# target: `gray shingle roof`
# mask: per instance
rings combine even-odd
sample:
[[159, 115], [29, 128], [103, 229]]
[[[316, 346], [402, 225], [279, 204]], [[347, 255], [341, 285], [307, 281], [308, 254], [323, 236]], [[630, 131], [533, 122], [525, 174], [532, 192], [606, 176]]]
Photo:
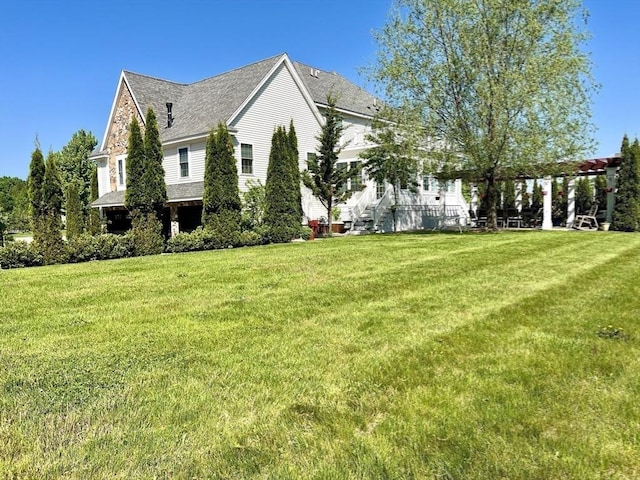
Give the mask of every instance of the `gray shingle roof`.
[[[220, 122], [226, 122], [283, 56], [277, 55], [201, 81], [190, 84], [180, 84], [127, 71], [124, 74], [135, 98], [144, 114], [149, 106], [153, 108], [158, 118], [161, 140], [165, 142], [207, 133]], [[294, 67], [308, 90], [314, 102], [318, 104], [326, 104], [327, 94], [332, 93], [337, 97], [337, 107], [349, 111], [364, 115], [374, 115], [375, 97], [337, 73], [323, 71], [298, 62], [293, 62]], [[166, 102], [173, 102], [172, 112], [175, 119], [172, 128], [167, 128]]]
[[[202, 199], [204, 188], [204, 182], [195, 182], [167, 185], [167, 191], [168, 203], [198, 199]], [[90, 204], [94, 207], [100, 207], [123, 206], [125, 191], [121, 190], [107, 193]]]
[[[206, 133], [220, 122], [225, 122], [249, 96], [256, 87], [282, 56], [278, 55], [192, 84], [179, 84], [126, 71], [124, 73], [133, 95], [144, 114], [150, 105], [153, 109], [158, 119], [161, 140], [164, 142]], [[171, 128], [167, 128], [167, 102], [173, 102], [172, 113], [175, 120]]]
[[[376, 112], [374, 108], [376, 101], [375, 97], [336, 72], [326, 72], [298, 62], [292, 62], [295, 68], [313, 99], [314, 103], [326, 105], [327, 101], [327, 94], [330, 93], [336, 97], [336, 106], [337, 108], [364, 115], [373, 116]], [[313, 70], [314, 74], [310, 74]]]

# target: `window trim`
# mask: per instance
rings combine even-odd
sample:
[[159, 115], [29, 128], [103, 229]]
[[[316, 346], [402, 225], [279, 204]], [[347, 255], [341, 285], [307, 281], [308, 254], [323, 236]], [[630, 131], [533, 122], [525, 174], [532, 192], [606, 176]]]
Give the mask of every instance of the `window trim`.
[[[253, 144], [244, 143], [240, 143], [240, 171], [242, 175], [254, 175], [254, 161], [253, 148]], [[244, 155], [243, 147], [250, 147], [251, 156], [249, 157]], [[250, 161], [250, 171], [245, 172], [245, 160]]]
[[[182, 180], [183, 179], [190, 179], [190, 175], [191, 171], [190, 166], [190, 146], [186, 146], [177, 148], [178, 164], [178, 178]], [[186, 150], [186, 175], [183, 175], [183, 163], [181, 157], [181, 151], [183, 151]]]
[[116, 180], [117, 190], [126, 189], [127, 176], [126, 175], [126, 163], [127, 155], [121, 154], [123, 155], [117, 155], [115, 160], [116, 166]]

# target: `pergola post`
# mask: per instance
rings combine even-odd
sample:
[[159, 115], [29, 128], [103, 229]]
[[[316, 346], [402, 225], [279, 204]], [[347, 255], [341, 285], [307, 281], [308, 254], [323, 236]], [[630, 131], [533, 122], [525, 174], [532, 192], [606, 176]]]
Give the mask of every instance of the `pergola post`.
[[612, 215], [614, 207], [615, 201], [615, 183], [616, 167], [607, 167], [606, 170], [607, 187], [606, 208], [606, 215], [605, 220], [608, 224], [612, 222]]
[[475, 183], [471, 185], [471, 203], [470, 207], [473, 212], [477, 212], [478, 202], [478, 187]]
[[566, 226], [570, 228], [574, 226], [576, 213], [575, 210], [575, 177], [573, 177], [568, 181], [567, 204], [567, 213]]
[[175, 205], [171, 205], [170, 208], [170, 223], [171, 221], [170, 236], [172, 237], [176, 236], [179, 232], [178, 209], [179, 208]]
[[552, 190], [551, 177], [547, 176], [542, 181], [543, 205], [543, 215], [542, 230], [551, 230], [553, 226], [552, 219]]
[[524, 181], [520, 181], [522, 182], [516, 182], [515, 189], [516, 187], [516, 191], [515, 206], [518, 212], [522, 212], [522, 203], [523, 193]]

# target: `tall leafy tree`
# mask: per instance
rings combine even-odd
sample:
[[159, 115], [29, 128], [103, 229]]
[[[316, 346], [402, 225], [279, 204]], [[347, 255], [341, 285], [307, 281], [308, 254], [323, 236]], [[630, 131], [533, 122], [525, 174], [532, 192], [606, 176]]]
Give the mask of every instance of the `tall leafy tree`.
[[27, 185], [28, 183], [28, 193], [30, 206], [31, 224], [34, 242], [39, 243], [44, 233], [43, 228], [44, 206], [42, 189], [44, 181], [46, 167], [45, 166], [44, 158], [40, 149], [36, 141], [36, 147], [32, 154]]
[[392, 121], [388, 118], [375, 120], [373, 133], [367, 136], [367, 140], [376, 145], [360, 153], [360, 158], [365, 160], [364, 169], [370, 178], [379, 184], [389, 183], [392, 187], [394, 203], [391, 207], [394, 231], [397, 231], [397, 207], [399, 203], [399, 196], [401, 188], [406, 188], [413, 192], [417, 192], [418, 183], [416, 179], [419, 166], [417, 151], [411, 132], [403, 128], [405, 124], [399, 121]]
[[531, 207], [534, 213], [538, 212], [540, 208], [542, 208], [543, 204], [543, 200], [542, 187], [537, 181], [537, 179], [534, 179], [531, 200]]
[[233, 144], [226, 125], [220, 123], [216, 130], [211, 130], [206, 143], [205, 160], [205, 170], [203, 204], [203, 225], [212, 232], [220, 246], [236, 245], [239, 240], [241, 216], [241, 204], [238, 185], [238, 177]]
[[[284, 127], [278, 126], [273, 132], [265, 189], [265, 205], [264, 222], [267, 229], [267, 234], [270, 242], [289, 242], [300, 230], [301, 220], [299, 194], [300, 188], [299, 180], [296, 180], [293, 164], [293, 160], [295, 153], [291, 143], [291, 140]], [[295, 150], [297, 152], [297, 141]]]
[[618, 178], [618, 182], [612, 221], [612, 226], [615, 230], [624, 231], [640, 231], [640, 144], [636, 138], [631, 146], [628, 138], [625, 134], [622, 144], [621, 152], [622, 158]]
[[165, 174], [163, 166], [163, 153], [156, 116], [152, 108], [148, 108], [145, 121], [144, 149], [145, 159], [145, 165], [142, 177], [142, 181], [145, 189], [148, 203], [147, 208], [151, 211], [155, 212], [158, 218], [161, 217], [167, 198], [165, 178]]
[[515, 208], [516, 204], [516, 197], [515, 184], [513, 180], [506, 180], [503, 184], [503, 209], [511, 209]]
[[488, 218], [490, 228], [497, 227], [495, 183], [523, 175], [539, 177], [558, 170], [558, 159], [579, 158], [592, 145], [590, 116], [591, 94], [596, 88], [588, 55], [581, 47], [588, 36], [586, 30], [574, 22], [580, 10], [580, 0], [542, 0], [520, 1], [488, 0], [396, 0], [396, 6], [386, 26], [375, 34], [379, 47], [378, 61], [371, 71], [373, 77], [385, 91], [389, 103], [398, 108], [418, 109], [422, 115], [420, 125], [425, 137], [424, 148], [434, 160], [433, 168], [465, 178], [485, 181], [490, 208]]
[[30, 217], [29, 208], [30, 208], [27, 184], [25, 180], [15, 177], [4, 176], [0, 178], [0, 208], [6, 213], [6, 228], [10, 230], [15, 230], [19, 231], [28, 230]]
[[607, 202], [607, 193], [606, 191], [607, 187], [607, 183], [605, 175], [597, 175], [594, 182], [595, 195], [595, 199], [601, 207], [606, 206]]
[[87, 216], [89, 211], [91, 177], [96, 163], [88, 159], [91, 153], [97, 144], [97, 139], [92, 133], [81, 129], [74, 133], [69, 141], [58, 153], [57, 161], [59, 170], [62, 189], [65, 194], [68, 190], [68, 185], [75, 180], [78, 194], [82, 204], [83, 216]]
[[317, 138], [319, 145], [317, 155], [307, 160], [307, 170], [302, 173], [303, 184], [312, 191], [313, 195], [317, 197], [327, 211], [327, 216], [330, 232], [332, 221], [332, 209], [340, 203], [344, 202], [354, 193], [346, 188], [348, 180], [361, 173], [354, 169], [339, 169], [337, 163], [341, 148], [339, 144], [342, 133], [344, 129], [341, 116], [336, 109], [336, 99], [328, 95], [327, 102], [327, 108], [325, 112], [325, 121], [321, 128], [320, 134]]

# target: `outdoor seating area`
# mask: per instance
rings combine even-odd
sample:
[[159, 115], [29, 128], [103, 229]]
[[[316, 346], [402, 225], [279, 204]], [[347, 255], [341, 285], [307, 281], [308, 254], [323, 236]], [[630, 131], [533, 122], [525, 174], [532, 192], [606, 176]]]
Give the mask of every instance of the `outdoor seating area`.
[[[513, 208], [507, 209], [499, 209], [496, 211], [498, 228], [537, 228], [541, 226], [542, 222], [542, 208], [534, 210], [528, 209], [520, 210]], [[487, 209], [479, 209], [476, 211], [469, 209], [470, 226], [473, 228], [487, 228]]]

